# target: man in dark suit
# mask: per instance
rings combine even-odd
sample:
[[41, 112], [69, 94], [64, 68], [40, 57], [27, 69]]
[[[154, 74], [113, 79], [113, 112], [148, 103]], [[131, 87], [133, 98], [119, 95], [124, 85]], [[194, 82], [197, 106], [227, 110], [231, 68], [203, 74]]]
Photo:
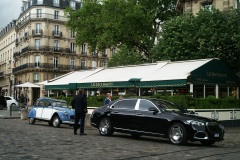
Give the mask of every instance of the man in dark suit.
[[80, 135], [87, 135], [84, 132], [85, 114], [86, 116], [87, 108], [87, 99], [83, 89], [80, 89], [79, 92], [79, 94], [75, 96], [71, 103], [73, 109], [75, 109], [75, 114], [74, 129], [74, 133], [76, 136], [77, 132], [77, 131], [79, 123], [79, 118], [80, 120]]

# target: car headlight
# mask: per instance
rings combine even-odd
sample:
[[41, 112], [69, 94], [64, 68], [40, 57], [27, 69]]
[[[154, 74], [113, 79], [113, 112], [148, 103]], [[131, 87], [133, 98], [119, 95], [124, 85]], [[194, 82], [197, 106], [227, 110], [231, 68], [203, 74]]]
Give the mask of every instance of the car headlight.
[[64, 111], [63, 113], [66, 117], [68, 115], [67, 111]]
[[201, 126], [205, 126], [205, 123], [203, 122], [191, 120], [188, 120], [187, 122], [192, 125]]

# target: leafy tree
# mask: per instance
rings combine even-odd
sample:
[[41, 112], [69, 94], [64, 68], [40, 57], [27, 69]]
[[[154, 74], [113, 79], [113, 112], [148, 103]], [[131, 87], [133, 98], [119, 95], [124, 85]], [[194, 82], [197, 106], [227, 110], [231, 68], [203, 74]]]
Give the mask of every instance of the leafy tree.
[[203, 10], [199, 12], [197, 16], [195, 16], [191, 13], [186, 13], [180, 16], [172, 18], [172, 19], [164, 23], [162, 27], [162, 31], [159, 37], [159, 43], [154, 47], [153, 52], [153, 56], [155, 60], [173, 60], [171, 61], [180, 60], [198, 59], [205, 58], [219, 58], [235, 71], [239, 73], [240, 65], [240, 14], [239, 10], [233, 9], [223, 12], [214, 9], [213, 11]]
[[87, 43], [90, 50], [92, 51], [96, 49], [101, 50], [101, 49], [115, 47], [120, 48], [121, 45], [125, 45], [129, 48], [131, 48], [139, 53], [143, 53], [146, 58], [150, 60], [150, 52], [154, 45], [154, 41], [157, 36], [160, 24], [164, 21], [175, 15], [175, 6], [176, 0], [151, 0], [151, 3], [147, 0], [83, 0], [83, 7], [79, 10], [73, 10], [70, 8], [66, 9], [66, 13], [68, 20], [66, 24], [72, 31], [76, 31], [76, 45], [82, 45], [83, 43]]
[[135, 65], [140, 64], [144, 62], [144, 60], [141, 54], [137, 52], [136, 52], [133, 50], [128, 49], [127, 46], [123, 45], [122, 45], [119, 51], [117, 52], [119, 53], [114, 54], [108, 63], [108, 67], [120, 66], [131, 65]]

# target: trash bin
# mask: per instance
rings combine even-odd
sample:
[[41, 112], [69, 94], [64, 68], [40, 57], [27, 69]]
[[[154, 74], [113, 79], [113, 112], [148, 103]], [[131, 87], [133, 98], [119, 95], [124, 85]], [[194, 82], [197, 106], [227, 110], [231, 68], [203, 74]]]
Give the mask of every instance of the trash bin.
[[26, 108], [22, 108], [20, 113], [21, 115], [21, 120], [26, 120], [27, 118], [27, 109]]

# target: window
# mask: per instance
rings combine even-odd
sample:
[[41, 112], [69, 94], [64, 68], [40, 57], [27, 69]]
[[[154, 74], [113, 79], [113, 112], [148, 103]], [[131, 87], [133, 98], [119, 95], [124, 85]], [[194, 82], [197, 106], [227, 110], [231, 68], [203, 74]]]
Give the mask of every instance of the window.
[[111, 49], [112, 55], [116, 53], [116, 48], [113, 48]]
[[123, 101], [119, 101], [112, 106], [112, 108], [123, 109], [135, 109], [135, 107], [137, 100], [121, 100]]
[[102, 51], [102, 55], [105, 56], [107, 55], [106, 50], [107, 49], [103, 49]]
[[70, 60], [70, 68], [73, 69], [74, 69], [75, 64], [75, 60], [73, 56]]
[[70, 6], [74, 11], [76, 7], [76, 5], [75, 1], [70, 1]]
[[148, 108], [153, 107], [157, 108], [156, 107], [156, 106], [149, 101], [145, 100], [141, 100], [140, 99], [139, 110], [148, 111]]
[[58, 57], [54, 57], [53, 62], [53, 66], [54, 68], [58, 68]]
[[92, 61], [92, 68], [96, 68], [97, 66], [97, 62], [96, 61]]
[[39, 82], [39, 73], [34, 73], [34, 82]]
[[41, 34], [41, 24], [40, 23], [36, 23], [36, 27], [35, 30], [36, 34]]
[[37, 9], [37, 18], [41, 18], [42, 16], [42, 9]]
[[102, 61], [101, 64], [102, 67], [107, 67], [107, 65], [106, 61]]
[[54, 40], [54, 51], [58, 51], [59, 49], [59, 41], [58, 40]]
[[81, 60], [81, 69], [85, 69], [86, 67], [86, 61], [85, 60]]
[[40, 56], [35, 56], [34, 60], [35, 58], [35, 67], [39, 67], [40, 65]]
[[240, 0], [236, 0], [235, 4], [235, 8], [240, 8]]
[[75, 53], [75, 43], [71, 43], [70, 46], [71, 53]]
[[56, 35], [60, 35], [59, 30], [59, 25], [55, 25], [54, 28], [54, 34]]
[[37, 4], [43, 4], [43, 0], [37, 0]]
[[55, 9], [54, 15], [54, 19], [58, 19], [59, 17], [59, 11], [56, 11]]
[[58, 7], [59, 5], [59, 0], [53, 0], [53, 5]]
[[40, 49], [40, 39], [35, 39], [35, 49], [38, 50]]
[[212, 2], [209, 2], [207, 1], [202, 3], [202, 8], [203, 10], [207, 10], [212, 11], [213, 7], [213, 6]]
[[82, 44], [82, 54], [86, 54], [87, 52], [86, 48], [86, 44]]
[[75, 36], [75, 32], [73, 31], [72, 30], [70, 34], [71, 38], [74, 38]]
[[52, 74], [52, 79], [59, 77], [56, 75], [58, 74], [53, 73], [55, 74]]
[[98, 54], [97, 50], [96, 50], [92, 52], [92, 56], [97, 56]]

